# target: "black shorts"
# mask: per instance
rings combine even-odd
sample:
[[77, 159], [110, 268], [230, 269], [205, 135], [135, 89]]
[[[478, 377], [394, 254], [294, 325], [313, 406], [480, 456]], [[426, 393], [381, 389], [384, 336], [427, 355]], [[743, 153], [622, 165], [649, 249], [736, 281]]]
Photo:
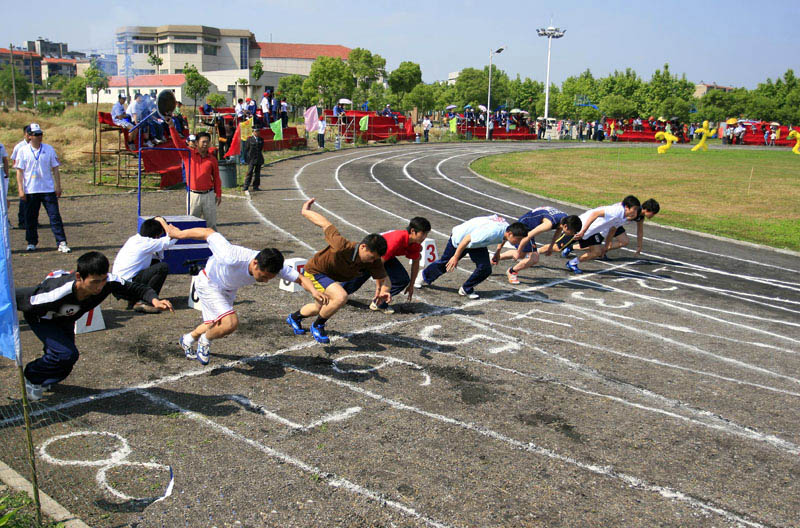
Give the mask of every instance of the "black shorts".
[[578, 241], [581, 249], [585, 249], [589, 247], [602, 244], [604, 241], [604, 236], [598, 233], [593, 235], [587, 239], [581, 239]]
[[623, 234], [626, 233], [625, 228], [621, 226], [617, 228], [614, 237], [615, 235], [615, 237]]

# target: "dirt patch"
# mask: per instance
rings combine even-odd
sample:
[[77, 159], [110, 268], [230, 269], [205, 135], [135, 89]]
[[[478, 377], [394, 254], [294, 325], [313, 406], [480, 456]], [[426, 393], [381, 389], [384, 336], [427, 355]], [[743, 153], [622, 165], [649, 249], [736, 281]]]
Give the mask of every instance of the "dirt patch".
[[461, 387], [461, 398], [463, 402], [472, 405], [480, 404], [494, 401], [498, 396], [500, 391], [489, 388], [482, 384], [470, 384]]
[[465, 367], [444, 365], [446, 366], [431, 365], [426, 368], [432, 374], [441, 377], [453, 383], [466, 382], [482, 382], [483, 379], [470, 373]]
[[558, 415], [542, 412], [536, 412], [529, 414], [520, 414], [516, 415], [517, 420], [529, 426], [550, 426], [554, 429], [568, 438], [579, 442], [583, 442], [583, 437], [576, 431], [574, 426], [570, 424], [562, 417]]

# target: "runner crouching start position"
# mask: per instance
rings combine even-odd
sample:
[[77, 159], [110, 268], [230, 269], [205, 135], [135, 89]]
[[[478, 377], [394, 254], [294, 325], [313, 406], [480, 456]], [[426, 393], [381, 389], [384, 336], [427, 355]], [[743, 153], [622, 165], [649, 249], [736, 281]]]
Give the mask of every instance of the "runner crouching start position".
[[[170, 236], [177, 239], [189, 239], [206, 240], [212, 253], [205, 267], [197, 276], [195, 287], [198, 296], [204, 322], [198, 326], [191, 332], [180, 337], [179, 344], [188, 359], [197, 359], [204, 365], [209, 364], [210, 345], [211, 341], [231, 334], [238, 328], [239, 320], [233, 306], [238, 289], [257, 282], [265, 283], [277, 276], [288, 282], [295, 282], [311, 293], [317, 303], [324, 306], [329, 301], [323, 292], [318, 292], [307, 278], [300, 276], [295, 269], [284, 265], [284, 258], [280, 251], [274, 248], [268, 248], [258, 251], [239, 246], [233, 245], [219, 233], [209, 228], [192, 228], [184, 230], [175, 229]], [[193, 346], [197, 342], [196, 352]]]
[[289, 315], [286, 321], [297, 336], [306, 332], [301, 323], [303, 318], [318, 316], [310, 327], [313, 338], [321, 344], [328, 344], [330, 340], [325, 329], [325, 324], [347, 301], [348, 293], [339, 282], [354, 279], [361, 276], [366, 270], [377, 283], [374, 303], [378, 306], [384, 306], [391, 302], [390, 285], [386, 279], [387, 275], [381, 257], [387, 253], [387, 241], [379, 234], [369, 234], [359, 243], [349, 241], [340, 235], [336, 227], [322, 215], [310, 209], [316, 199], [312, 198], [303, 204], [301, 211], [302, 216], [323, 230], [328, 246], [314, 255], [306, 264], [304, 275], [311, 280], [318, 291], [326, 294], [329, 301], [326, 305], [315, 298], [315, 303], [306, 304], [299, 310]]

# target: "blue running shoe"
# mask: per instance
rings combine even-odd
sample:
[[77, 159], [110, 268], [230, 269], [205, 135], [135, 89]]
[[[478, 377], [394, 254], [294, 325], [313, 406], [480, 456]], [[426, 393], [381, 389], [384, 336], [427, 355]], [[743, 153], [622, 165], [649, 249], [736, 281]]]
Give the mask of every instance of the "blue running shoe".
[[183, 334], [179, 339], [179, 345], [184, 352], [187, 359], [196, 359], [197, 355], [192, 344], [187, 344], [185, 340]]
[[324, 325], [320, 325], [312, 324], [310, 328], [312, 335], [317, 342], [321, 344], [330, 344], [330, 339], [327, 335]]
[[286, 318], [286, 323], [292, 328], [295, 335], [302, 335], [306, 333], [306, 329], [302, 328], [301, 322], [294, 319], [291, 314]]
[[210, 352], [210, 344], [203, 344], [202, 342], [198, 342], [196, 353], [196, 356], [199, 362], [203, 365], [208, 365], [210, 360], [209, 356]]
[[566, 263], [566, 268], [576, 274], [580, 274], [583, 272], [579, 268], [577, 264], [578, 263], [572, 263], [574, 262], [570, 261]]
[[570, 246], [566, 246], [561, 252], [561, 256], [564, 258], [569, 258], [572, 252], [572, 248]]

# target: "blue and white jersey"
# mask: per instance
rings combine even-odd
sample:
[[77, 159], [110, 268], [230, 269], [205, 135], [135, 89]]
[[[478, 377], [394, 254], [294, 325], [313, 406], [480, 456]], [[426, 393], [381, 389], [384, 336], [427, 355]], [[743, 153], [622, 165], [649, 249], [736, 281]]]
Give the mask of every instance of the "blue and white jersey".
[[520, 217], [518, 221], [526, 225], [529, 231], [541, 225], [542, 221], [546, 219], [550, 221], [554, 230], [559, 225], [562, 220], [568, 216], [567, 214], [555, 208], [543, 206], [532, 210]]

